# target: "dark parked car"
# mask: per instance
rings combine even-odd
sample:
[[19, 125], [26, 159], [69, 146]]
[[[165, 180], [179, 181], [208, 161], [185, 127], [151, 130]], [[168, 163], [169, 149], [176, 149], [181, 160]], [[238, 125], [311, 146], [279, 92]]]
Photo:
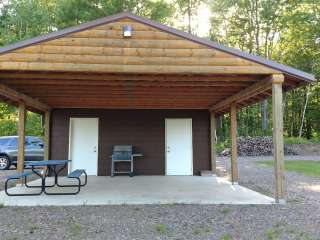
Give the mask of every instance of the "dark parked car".
[[[4, 137], [0, 137], [0, 170], [2, 170], [9, 169], [11, 165], [17, 165], [18, 142], [18, 137], [16, 136], [8, 136]], [[43, 141], [38, 137], [30, 136], [26, 136], [25, 141], [25, 162], [28, 161], [39, 161], [43, 160], [44, 152], [43, 146], [44, 148]]]

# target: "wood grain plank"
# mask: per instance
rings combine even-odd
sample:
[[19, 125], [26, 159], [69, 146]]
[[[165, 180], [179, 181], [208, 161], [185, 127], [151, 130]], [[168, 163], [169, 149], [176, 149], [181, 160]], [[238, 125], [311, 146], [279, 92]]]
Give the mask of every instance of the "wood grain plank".
[[278, 71], [264, 67], [256, 66], [190, 66], [150, 65], [146, 66], [142, 65], [120, 65], [88, 64], [59, 63], [27, 62], [29, 63], [22, 62], [0, 62], [0, 70], [40, 71], [65, 71], [84, 72], [119, 73], [153, 73], [158, 74], [163, 73], [167, 73], [178, 74], [176, 73], [184, 74], [191, 73], [200, 74], [254, 74], [270, 74], [279, 73]]
[[176, 58], [168, 57], [134, 57], [112, 56], [80, 55], [58, 54], [26, 54], [12, 53], [5, 55], [0, 56], [0, 62], [6, 62], [10, 61], [15, 62], [31, 62], [54, 63], [68, 63], [95, 64], [110, 64], [117, 65], [115, 64], [132, 65], [161, 65], [194, 66], [252, 66], [257, 65], [239, 58], [215, 58], [193, 57], [174, 57]]

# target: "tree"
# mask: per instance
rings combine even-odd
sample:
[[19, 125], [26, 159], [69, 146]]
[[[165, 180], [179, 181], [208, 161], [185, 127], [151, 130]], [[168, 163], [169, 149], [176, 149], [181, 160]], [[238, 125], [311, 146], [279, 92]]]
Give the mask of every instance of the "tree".
[[[278, 61], [291, 65], [307, 72], [311, 72], [315, 74], [317, 79], [319, 79], [320, 73], [320, 43], [319, 39], [320, 35], [320, 8], [317, 1], [307, 0], [298, 2], [293, 10], [286, 15], [287, 28], [282, 34], [277, 49], [278, 55], [275, 55]], [[302, 88], [295, 90], [288, 94], [287, 98], [288, 104], [286, 111], [290, 113], [290, 118], [285, 116], [287, 121], [291, 121], [290, 128], [288, 129], [289, 135], [298, 136], [299, 134], [299, 129], [303, 121], [303, 125], [304, 127], [302, 132], [305, 137], [310, 138], [313, 136], [320, 136], [320, 114], [319, 110], [320, 98], [320, 88], [319, 83], [311, 86], [308, 104], [305, 111], [305, 117], [303, 117], [304, 107], [307, 96], [307, 87]]]
[[[320, 10], [318, 1], [308, 0], [291, 0], [287, 1], [281, 0], [216, 0], [211, 3], [212, 14], [211, 23], [211, 38], [216, 41], [220, 42], [250, 53], [255, 54], [278, 61], [305, 71], [314, 73], [319, 79], [320, 69]], [[319, 136], [320, 114], [318, 110], [320, 101], [319, 96], [319, 84], [311, 87], [310, 91], [309, 102], [306, 108], [304, 119], [304, 104], [306, 101], [306, 87], [293, 90], [285, 94], [285, 111], [284, 119], [285, 133], [289, 136], [298, 136], [302, 120], [304, 128], [303, 135], [309, 138], [313, 136]], [[239, 112], [240, 128], [240, 134], [266, 134], [265, 128], [267, 124], [266, 119], [271, 120], [267, 113], [266, 109], [271, 109], [263, 101], [260, 106], [261, 112], [257, 112], [258, 104]], [[262, 131], [254, 132], [258, 125], [257, 122], [262, 118]], [[246, 126], [249, 120], [251, 124], [250, 129], [241, 129], [242, 125]]]
[[19, 40], [27, 39], [32, 37], [50, 32], [54, 30], [54, 26], [52, 24], [53, 19], [52, 12], [53, 3], [49, 0], [11, 0], [7, 4], [3, 6], [0, 19], [1, 19], [0, 30], [2, 38], [1, 44], [6, 44], [15, 42]]
[[200, 5], [206, 2], [207, 1], [201, 0], [176, 0], [175, 3], [176, 3], [177, 13], [178, 17], [182, 17], [182, 18], [186, 17], [188, 22], [186, 27], [187, 28], [182, 30], [186, 30], [191, 34], [196, 34], [196, 26], [194, 26], [193, 21], [193, 17], [197, 16], [198, 13], [197, 12]]
[[[213, 14], [211, 21], [212, 26], [211, 31], [211, 37], [212, 39], [229, 45], [238, 48], [251, 54], [262, 56], [268, 59], [273, 53], [274, 47], [277, 41], [276, 36], [285, 26], [283, 20], [284, 14], [288, 6], [287, 1], [281, 0], [218, 0], [213, 2], [211, 6]], [[268, 124], [268, 100], [261, 101], [260, 108], [261, 129], [264, 134], [267, 134]]]

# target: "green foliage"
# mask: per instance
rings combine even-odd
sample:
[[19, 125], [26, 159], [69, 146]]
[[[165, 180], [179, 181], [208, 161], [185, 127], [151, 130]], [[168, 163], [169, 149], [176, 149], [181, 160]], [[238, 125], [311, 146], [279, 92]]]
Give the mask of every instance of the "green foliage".
[[221, 212], [221, 213], [225, 215], [229, 214], [231, 211], [231, 209], [227, 207], [225, 207], [219, 211]]
[[[317, 1], [303, 0], [294, 0], [290, 1], [276, 0], [216, 0], [209, 3], [212, 11], [210, 37], [214, 40], [253, 54], [263, 56], [308, 72], [314, 73], [319, 80], [320, 73], [320, 8]], [[271, 135], [272, 129], [272, 119], [270, 99], [266, 110], [261, 104], [256, 104], [242, 110], [238, 113], [238, 134], [241, 136], [248, 136]], [[298, 137], [301, 125], [304, 105], [308, 94], [308, 87], [306, 86], [289, 92], [284, 95], [284, 135], [291, 137]], [[320, 128], [320, 113], [319, 109], [320, 101], [320, 84], [319, 82], [310, 88], [309, 93], [309, 99], [303, 123], [302, 136], [309, 139], [319, 136]], [[225, 141], [229, 136], [229, 116], [225, 116], [220, 120], [221, 124], [218, 133], [219, 138]], [[262, 112], [268, 112], [268, 128], [263, 130], [262, 123]]]
[[310, 139], [305, 138], [301, 137], [302, 138], [296, 137], [285, 137], [284, 139], [284, 143], [287, 144], [310, 144], [314, 143], [315, 144], [319, 144], [320, 142], [320, 137], [318, 136], [316, 136]]
[[177, 12], [176, 17], [179, 18], [187, 18], [188, 20], [188, 22], [186, 26], [182, 26], [182, 28], [181, 29], [188, 32], [188, 33], [192, 33], [194, 34], [196, 33], [196, 29], [194, 28], [198, 27], [193, 23], [193, 18], [197, 16], [199, 14], [197, 13], [199, 6], [203, 3], [207, 1], [203, 0], [175, 0], [176, 8]]
[[81, 225], [79, 223], [73, 222], [72, 224], [71, 222], [70, 229], [73, 235], [80, 235], [81, 231]]
[[17, 124], [18, 114], [15, 108], [16, 107], [11, 106], [7, 104], [1, 104], [0, 102], [0, 136], [5, 136], [16, 135], [17, 133]]
[[[307, 176], [316, 177], [320, 177], [320, 164], [318, 161], [300, 160], [288, 160], [286, 161], [285, 162], [285, 170], [290, 171], [296, 172]], [[256, 164], [267, 167], [273, 167], [274, 165], [274, 161], [263, 161]]]
[[[18, 127], [18, 113], [16, 108], [7, 104], [0, 103], [0, 136], [8, 136], [17, 135]], [[43, 129], [42, 125], [41, 116], [38, 114], [30, 112], [27, 112], [26, 127], [26, 135], [37, 136], [43, 136]]]
[[150, 0], [90, 0], [92, 1], [84, 0], [62, 0], [56, 1], [55, 8], [54, 17], [56, 20], [56, 28], [59, 29], [75, 25], [89, 21], [94, 20], [98, 18], [107, 16], [124, 11], [128, 11], [139, 15], [144, 16], [163, 23], [170, 23], [170, 18], [174, 12], [174, 7], [163, 0], [154, 1]]
[[230, 148], [231, 146], [230, 139], [227, 139], [223, 141], [218, 141], [216, 145], [217, 153], [219, 153], [226, 149], [226, 148]]
[[165, 234], [167, 231], [167, 227], [163, 224], [156, 224], [155, 228], [158, 233], [161, 234]]
[[278, 238], [281, 234], [281, 233], [280, 229], [276, 228], [272, 228], [274, 229], [270, 229], [266, 232], [267, 238], [269, 240], [274, 240], [278, 239]]
[[222, 240], [232, 240], [232, 238], [230, 234], [225, 234], [224, 236], [223, 234]]
[[55, 29], [51, 26], [52, 18], [52, 5], [49, 0], [12, 0], [7, 2], [9, 3], [3, 7], [0, 17], [1, 21], [0, 27], [1, 39], [1, 44], [6, 44], [15, 42], [19, 40], [27, 39], [38, 35], [47, 33]]
[[83, 0], [61, 0], [56, 2], [54, 15], [56, 19], [56, 28], [60, 29], [83, 23], [100, 17], [102, 16], [102, 10], [98, 8], [99, 1], [95, 0], [91, 1]]
[[293, 137], [285, 137], [284, 139], [284, 143], [287, 144], [307, 144], [311, 142], [305, 138]]
[[117, 13], [124, 11], [129, 11], [152, 19], [164, 23], [169, 24], [175, 11], [174, 5], [164, 0], [159, 0], [155, 1], [151, 0], [77, 0], [11, 0], [6, 2], [0, 10], [0, 46], [10, 43], [48, 33], [53, 31], [72, 26], [102, 17]]

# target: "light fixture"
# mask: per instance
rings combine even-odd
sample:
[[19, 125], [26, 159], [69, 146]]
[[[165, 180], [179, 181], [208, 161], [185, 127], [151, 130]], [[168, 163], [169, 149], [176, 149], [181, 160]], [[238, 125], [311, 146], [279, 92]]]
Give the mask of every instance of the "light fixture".
[[124, 25], [123, 28], [123, 37], [128, 38], [132, 36], [132, 26], [128, 25]]

